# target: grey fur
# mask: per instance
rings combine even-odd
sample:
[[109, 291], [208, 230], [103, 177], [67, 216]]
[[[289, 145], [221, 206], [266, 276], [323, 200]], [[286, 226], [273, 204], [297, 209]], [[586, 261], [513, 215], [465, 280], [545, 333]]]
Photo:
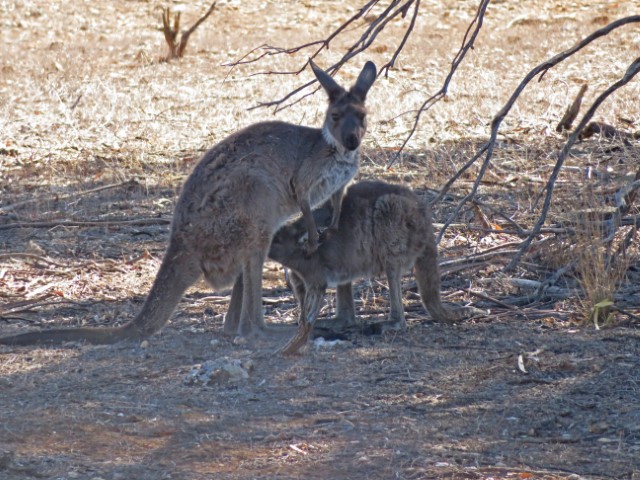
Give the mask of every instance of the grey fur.
[[367, 62], [351, 90], [345, 90], [323, 71], [311, 63], [314, 73], [329, 95], [330, 100], [323, 128], [313, 128], [280, 122], [257, 123], [231, 135], [205, 153], [185, 183], [175, 209], [168, 248], [154, 283], [141, 311], [131, 322], [120, 327], [100, 328], [59, 329], [21, 334], [0, 338], [0, 343], [20, 345], [85, 341], [96, 344], [110, 344], [126, 339], [139, 339], [155, 333], [166, 324], [186, 289], [203, 276], [215, 290], [234, 284], [234, 293], [225, 322], [225, 332], [229, 334], [257, 334], [266, 331], [262, 310], [262, 268], [274, 232], [291, 216], [301, 211], [309, 232], [309, 252], [317, 247], [317, 231], [310, 208], [331, 197], [339, 211], [343, 189], [357, 172], [359, 161], [358, 149], [366, 130], [364, 99], [376, 76], [375, 64]]
[[[440, 277], [429, 204], [409, 189], [398, 185], [367, 181], [350, 186], [343, 201], [338, 230], [331, 229], [316, 251], [310, 255], [305, 252], [301, 239], [306, 234], [303, 222], [299, 220], [283, 227], [276, 233], [268, 256], [292, 270], [291, 281], [300, 304], [300, 318], [298, 334], [281, 350], [286, 353], [296, 352], [306, 341], [315, 321], [327, 287], [337, 287], [337, 318], [347, 325], [355, 323], [355, 309], [352, 296], [352, 281], [386, 274], [388, 280], [390, 301], [389, 327], [396, 329], [406, 327], [402, 302], [401, 275], [413, 266], [423, 305], [436, 321], [451, 322], [461, 318], [470, 311], [464, 308], [453, 310], [443, 307], [440, 296]], [[319, 225], [330, 225], [331, 207], [326, 206], [313, 212]]]

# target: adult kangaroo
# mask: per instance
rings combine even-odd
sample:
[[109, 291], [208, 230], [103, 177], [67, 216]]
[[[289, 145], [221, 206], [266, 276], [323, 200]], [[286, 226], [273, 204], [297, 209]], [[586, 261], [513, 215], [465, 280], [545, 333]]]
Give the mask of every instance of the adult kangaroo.
[[[388, 280], [390, 301], [389, 328], [398, 329], [407, 327], [402, 302], [401, 279], [403, 272], [413, 267], [422, 303], [435, 321], [453, 322], [477, 310], [466, 307], [451, 310], [441, 304], [438, 260], [429, 204], [408, 188], [381, 182], [367, 181], [350, 185], [343, 200], [338, 230], [328, 229], [328, 234], [314, 253], [309, 254], [304, 250], [305, 224], [300, 220], [282, 227], [275, 235], [268, 256], [291, 269], [290, 280], [300, 306], [300, 318], [298, 332], [282, 350], [283, 353], [294, 353], [305, 343], [312, 329], [327, 287], [337, 287], [337, 318], [347, 325], [355, 323], [355, 308], [352, 295], [352, 281], [384, 274]], [[332, 215], [331, 206], [326, 206], [314, 211], [317, 223], [323, 226], [329, 225]]]
[[318, 235], [311, 208], [330, 198], [335, 208], [333, 225], [337, 227], [342, 196], [346, 185], [356, 174], [359, 164], [359, 148], [366, 129], [365, 98], [377, 75], [375, 64], [367, 61], [352, 88], [345, 90], [325, 72], [310, 61], [314, 74], [328, 95], [329, 105], [322, 128], [313, 128], [274, 121], [254, 124], [231, 135], [205, 153], [185, 182], [175, 208], [168, 247], [158, 273], [141, 311], [132, 321], [120, 327], [61, 329], [25, 333], [0, 338], [0, 344], [26, 345], [37, 343], [59, 343], [69, 341], [84, 341], [95, 344], [108, 344], [127, 339], [141, 339], [156, 332], [166, 324], [185, 291], [203, 275], [214, 290], [234, 285], [225, 327], [226, 334], [255, 335], [267, 332], [262, 311], [262, 269], [274, 232], [294, 214], [301, 211], [309, 236], [307, 251], [317, 248]]

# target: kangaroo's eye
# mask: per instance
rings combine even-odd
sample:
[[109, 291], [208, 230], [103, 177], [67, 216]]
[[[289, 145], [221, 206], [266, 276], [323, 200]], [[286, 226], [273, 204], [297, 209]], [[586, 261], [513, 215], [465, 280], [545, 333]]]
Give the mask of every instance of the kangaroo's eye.
[[339, 121], [341, 117], [340, 113], [336, 112], [333, 112], [331, 115], [332, 120], [337, 121]]

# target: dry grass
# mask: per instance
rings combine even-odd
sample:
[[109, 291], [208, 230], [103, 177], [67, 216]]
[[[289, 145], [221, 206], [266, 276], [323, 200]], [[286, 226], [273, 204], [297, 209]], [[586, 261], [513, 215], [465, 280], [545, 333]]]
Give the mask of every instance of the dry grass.
[[[340, 478], [346, 472], [353, 478], [513, 478], [533, 470], [536, 478], [568, 478], [572, 470], [586, 477], [606, 474], [627, 478], [639, 472], [637, 328], [623, 317], [613, 330], [573, 329], [585, 311], [574, 294], [582, 281], [591, 306], [608, 297], [632, 313], [640, 303], [635, 258], [631, 257], [625, 279], [600, 265], [602, 249], [581, 248], [568, 220], [584, 207], [587, 171], [599, 181], [591, 202], [600, 206], [638, 170], [638, 144], [595, 138], [575, 145], [557, 182], [549, 227], [515, 274], [505, 276], [502, 258], [444, 278], [446, 301], [470, 302], [491, 310], [491, 316], [454, 327], [427, 324], [413, 292], [405, 295], [411, 333], [376, 339], [362, 338], [340, 351], [311, 351], [304, 357], [285, 361], [271, 356], [273, 345], [252, 351], [225, 341], [214, 347], [228, 299], [200, 284], [189, 291], [166, 334], [155, 336], [147, 350], [129, 346], [67, 349], [6, 349], [0, 352], [0, 433], [0, 475], [97, 478]], [[5, 40], [0, 67], [0, 210], [0, 274], [1, 330], [40, 324], [74, 325], [122, 322], [132, 317], [149, 288], [166, 244], [167, 225], [64, 228], [55, 222], [137, 218], [169, 219], [182, 181], [205, 149], [249, 122], [274, 118], [271, 110], [247, 110], [260, 101], [278, 98], [312, 77], [310, 71], [297, 76], [250, 76], [257, 71], [300, 67], [307, 53], [230, 70], [221, 66], [263, 43], [291, 46], [318, 38], [354, 13], [356, 6], [337, 1], [225, 1], [191, 37], [185, 58], [161, 63], [166, 53], [160, 18], [164, 2], [53, 2], [22, 0], [0, 3], [0, 27]], [[477, 43], [453, 79], [448, 96], [427, 113], [399, 162], [386, 169], [411, 126], [414, 109], [440, 86], [476, 7], [474, 3], [424, 1], [418, 24], [395, 70], [377, 81], [369, 95], [370, 123], [360, 176], [404, 183], [430, 195], [465, 163], [488, 136], [489, 123], [524, 76], [534, 66], [612, 20], [638, 12], [635, 2], [506, 1], [492, 3]], [[542, 190], [564, 139], [554, 129], [581, 84], [589, 83], [583, 106], [623, 74], [640, 44], [637, 28], [629, 25], [600, 40], [529, 85], [502, 127], [494, 159], [478, 194], [479, 208], [497, 231], [485, 232], [476, 210], [467, 207], [441, 241], [442, 256], [451, 259], [520, 240], [513, 224], [529, 230], [538, 215]], [[257, 368], [246, 385], [198, 389], [182, 384], [191, 366], [213, 356], [256, 357]], [[595, 118], [629, 132], [638, 131], [640, 84], [636, 79], [606, 102]], [[277, 266], [269, 264], [264, 274], [267, 320], [291, 321], [296, 311]], [[321, 122], [326, 100], [317, 94], [278, 114], [276, 118], [314, 126]], [[478, 171], [474, 166], [434, 209], [439, 224], [470, 189]], [[380, 318], [386, 307], [384, 286], [366, 283], [357, 306]], [[539, 297], [533, 287], [591, 250], [598, 253], [577, 276], [567, 271]], [[393, 50], [404, 25], [399, 19], [365, 57], [380, 64]], [[201, 0], [185, 5], [181, 21], [189, 26], [211, 5]], [[356, 32], [347, 32], [317, 63], [331, 64]], [[53, 222], [50, 228], [1, 228], [14, 220]], [[364, 62], [362, 57], [338, 73], [342, 82], [353, 80]], [[529, 375], [518, 373], [517, 354], [526, 356]], [[82, 192], [113, 183], [119, 186], [91, 194]], [[5, 463], [4, 449], [16, 457]], [[477, 297], [474, 291], [504, 304]]]

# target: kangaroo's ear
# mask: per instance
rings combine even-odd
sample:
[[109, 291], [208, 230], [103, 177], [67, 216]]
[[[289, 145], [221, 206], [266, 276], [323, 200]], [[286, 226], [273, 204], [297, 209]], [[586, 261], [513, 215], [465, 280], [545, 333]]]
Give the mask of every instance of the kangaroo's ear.
[[320, 68], [310, 59], [309, 63], [316, 77], [321, 85], [327, 93], [331, 102], [335, 101], [339, 97], [346, 91], [330, 76], [326, 72]]
[[377, 70], [375, 64], [369, 60], [364, 66], [355, 84], [351, 87], [350, 92], [363, 103], [369, 90], [373, 84], [377, 76]]

